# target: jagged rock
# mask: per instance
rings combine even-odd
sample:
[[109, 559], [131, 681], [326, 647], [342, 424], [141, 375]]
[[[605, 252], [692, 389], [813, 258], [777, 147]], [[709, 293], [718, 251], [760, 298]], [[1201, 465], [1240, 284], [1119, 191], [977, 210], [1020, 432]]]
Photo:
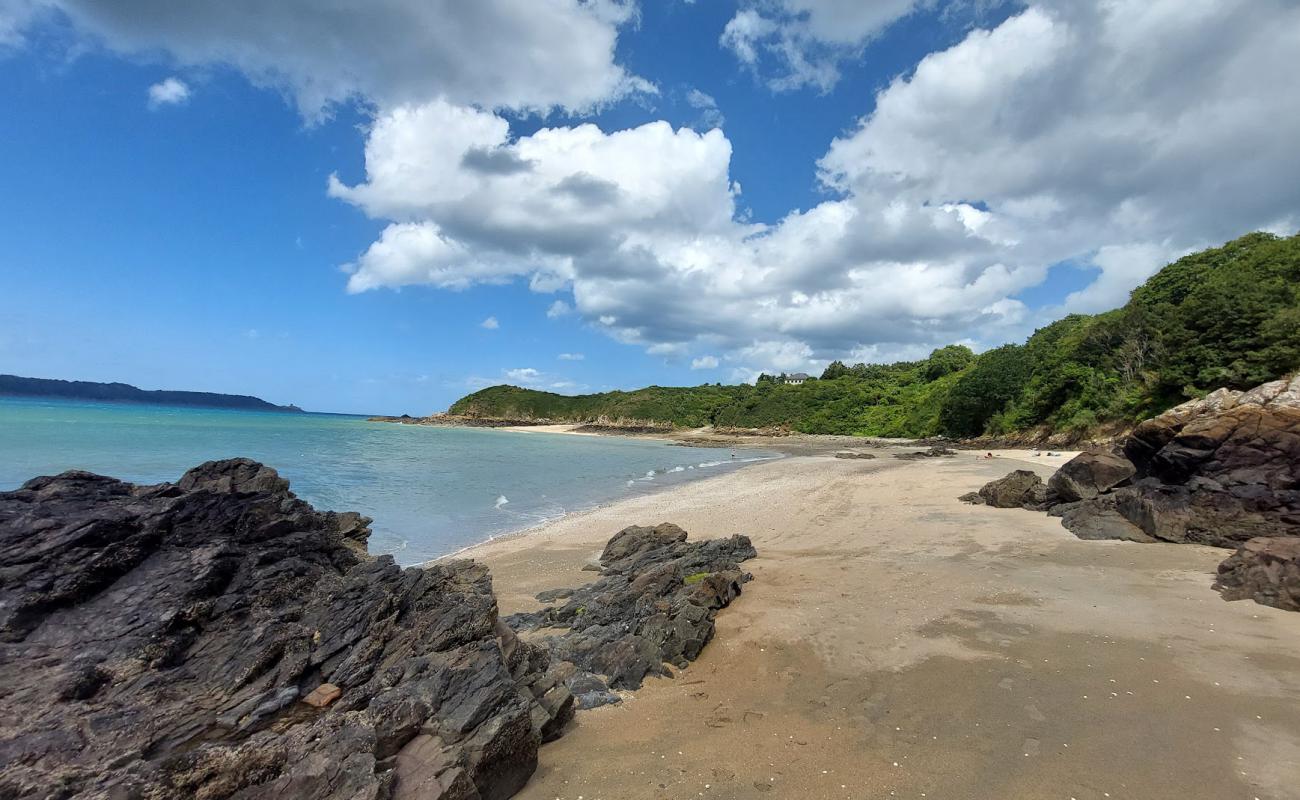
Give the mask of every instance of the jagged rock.
[[1136, 474], [1136, 468], [1125, 457], [1102, 451], [1090, 451], [1081, 453], [1062, 466], [1049, 480], [1048, 486], [1065, 502], [1090, 499], [1127, 481]]
[[622, 530], [609, 541], [601, 557], [601, 576], [596, 582], [574, 590], [563, 605], [511, 616], [508, 621], [517, 630], [561, 630], [545, 639], [555, 659], [570, 662], [583, 671], [606, 678], [608, 689], [638, 688], [646, 675], [669, 675], [665, 662], [682, 668], [695, 659], [714, 634], [714, 615], [740, 594], [742, 584], [753, 577], [739, 569], [739, 563], [757, 555], [748, 537], [738, 535], [725, 539], [687, 542], [687, 533], [676, 525], [666, 523], [652, 527], [633, 526]]
[[977, 492], [986, 504], [999, 508], [1018, 508], [1031, 499], [1031, 494], [1034, 488], [1042, 485], [1042, 480], [1035, 472], [1028, 470], [1016, 470], [1001, 478], [986, 484]]
[[977, 490], [973, 492], [969, 492], [958, 497], [958, 500], [962, 502], [974, 505], [981, 505], [985, 504], [985, 500]]
[[1261, 604], [1292, 611], [1300, 611], [1300, 537], [1259, 537], [1246, 542], [1231, 556], [1220, 564], [1215, 586], [1226, 600], [1252, 599]]
[[1080, 539], [1091, 540], [1116, 539], [1144, 543], [1155, 542], [1154, 538], [1126, 518], [1117, 507], [1117, 498], [1112, 495], [1102, 495], [1088, 500], [1059, 505], [1053, 508], [1053, 512], [1059, 510], [1063, 526]]
[[[1003, 483], [1016, 475], [992, 483], [979, 493], [989, 503], [1046, 510], [1082, 539], [1114, 538], [1142, 542], [1192, 543], [1235, 548], [1258, 538], [1300, 538], [1300, 377], [1267, 383], [1244, 393], [1223, 389], [1181, 405], [1139, 424], [1122, 445], [1123, 456], [1104, 452], [1084, 453], [1061, 467], [1049, 481], [1046, 492], [1036, 488], [1020, 503], [1013, 502], [1020, 487], [1010, 484], [1009, 498], [1001, 498]], [[1271, 556], [1256, 559], [1271, 564], [1281, 562]]]
[[1021, 507], [1035, 511], [1046, 511], [1061, 501], [1053, 490], [1045, 484], [1038, 484], [1030, 488], [1029, 492], [1025, 496]]
[[859, 451], [839, 451], [835, 453], [835, 458], [842, 459], [862, 459], [867, 460], [876, 458], [876, 455], [871, 453]]
[[[1128, 494], [1126, 506], [1133, 514], [1128, 517], [1157, 539], [1233, 547], [1259, 536], [1300, 536], [1300, 409], [1281, 404], [1236, 403], [1229, 409], [1192, 418], [1174, 429], [1144, 424], [1143, 436], [1131, 448], [1143, 453], [1143, 476]], [[1152, 441], [1165, 441], [1155, 453], [1145, 453]]]
[[1268, 382], [1243, 393], [1221, 388], [1203, 398], [1191, 400], [1139, 424], [1123, 444], [1124, 454], [1136, 467], [1140, 475], [1145, 475], [1155, 456], [1190, 423], [1208, 417], [1215, 417], [1227, 410], [1251, 407], [1276, 412], [1287, 410], [1300, 410], [1300, 373], [1288, 380]]
[[1062, 467], [1048, 484], [1071, 506], [1051, 508], [1069, 529], [1085, 538], [1116, 538], [1236, 547], [1257, 537], [1300, 537], [1300, 378], [1266, 384], [1244, 393], [1223, 389], [1184, 404], [1140, 424], [1122, 445], [1126, 461], [1112, 454], [1086, 454]]
[[464, 560], [403, 571], [388, 558], [363, 555], [369, 520], [355, 514], [320, 513], [293, 495], [275, 471], [246, 459], [204, 463], [174, 485], [138, 486], [81, 471], [31, 480], [14, 492], [0, 493], [0, 753], [2, 798], [240, 798], [505, 798], [520, 788], [534, 770], [539, 742], [557, 735], [572, 713], [572, 697], [553, 672], [546, 649], [522, 641], [500, 621], [486, 568]]
[[288, 492], [289, 482], [279, 476], [274, 469], [249, 459], [233, 459], [222, 461], [208, 461], [186, 472], [176, 484], [183, 491], [209, 490], [217, 493], [260, 492], [275, 494]]

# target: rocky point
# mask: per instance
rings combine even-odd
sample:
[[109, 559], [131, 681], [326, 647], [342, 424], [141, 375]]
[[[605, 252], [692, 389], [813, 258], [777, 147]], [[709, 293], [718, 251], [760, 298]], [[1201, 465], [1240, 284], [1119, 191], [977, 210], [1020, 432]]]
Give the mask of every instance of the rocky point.
[[369, 520], [354, 513], [319, 512], [295, 496], [274, 470], [247, 459], [201, 464], [175, 484], [139, 486], [81, 471], [34, 479], [0, 500], [0, 798], [241, 799], [265, 798], [498, 800], [516, 793], [535, 770], [539, 745], [561, 734], [575, 707], [568, 684], [583, 678], [629, 687], [662, 670], [662, 659], [684, 664], [709, 640], [715, 610], [730, 601], [745, 578], [733, 565], [754, 552], [741, 538], [687, 545], [666, 527], [628, 530], [611, 540], [601, 581], [571, 595], [582, 605], [546, 618], [572, 630], [556, 642], [561, 661], [543, 644], [526, 642], [499, 617], [487, 568], [463, 559], [408, 569], [366, 553]]

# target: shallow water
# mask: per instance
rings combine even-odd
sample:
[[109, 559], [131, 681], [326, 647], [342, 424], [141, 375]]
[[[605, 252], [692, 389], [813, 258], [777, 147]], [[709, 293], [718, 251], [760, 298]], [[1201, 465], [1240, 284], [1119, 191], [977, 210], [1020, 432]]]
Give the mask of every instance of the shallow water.
[[291, 481], [293, 492], [321, 509], [358, 511], [374, 518], [371, 553], [392, 553], [400, 564], [411, 565], [575, 511], [728, 469], [753, 460], [777, 457], [774, 453], [674, 446], [666, 442], [477, 429], [441, 428], [366, 422], [362, 417], [314, 414], [290, 414], [84, 402], [0, 398], [0, 490], [10, 490], [34, 476], [83, 469], [141, 483], [174, 481], [186, 470], [206, 460], [244, 456], [267, 463]]

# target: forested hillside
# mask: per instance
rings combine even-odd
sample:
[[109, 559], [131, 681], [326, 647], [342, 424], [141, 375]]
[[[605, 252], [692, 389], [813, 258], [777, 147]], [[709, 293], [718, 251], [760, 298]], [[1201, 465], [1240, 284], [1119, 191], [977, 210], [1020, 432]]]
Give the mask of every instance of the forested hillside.
[[1106, 424], [1127, 424], [1219, 387], [1245, 389], [1300, 368], [1300, 235], [1284, 238], [1255, 232], [1217, 248], [1190, 255], [1170, 264], [1133, 292], [1125, 307], [1097, 315], [1071, 315], [1035, 332], [1024, 344], [1010, 344], [976, 355], [962, 345], [941, 348], [922, 361], [877, 365], [831, 363], [820, 379], [797, 385], [780, 384], [766, 376], [755, 385], [649, 388], [570, 397], [509, 386], [494, 386], [467, 396], [453, 405], [450, 413], [489, 417], [535, 417], [566, 421], [617, 420], [657, 421], [688, 428], [709, 425], [750, 428], [781, 427], [802, 432], [912, 437], [1002, 435], [1040, 428], [1079, 436]]

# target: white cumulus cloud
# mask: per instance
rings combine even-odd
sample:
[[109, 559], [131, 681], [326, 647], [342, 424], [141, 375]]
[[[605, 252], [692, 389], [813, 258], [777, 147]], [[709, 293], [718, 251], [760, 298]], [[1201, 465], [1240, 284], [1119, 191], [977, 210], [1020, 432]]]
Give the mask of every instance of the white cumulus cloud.
[[[569, 312], [602, 333], [662, 357], [716, 352], [738, 376], [765, 371], [819, 371], [830, 359], [913, 357], [952, 340], [987, 346], [1022, 336], [1040, 319], [1015, 296], [1042, 281], [1050, 265], [1067, 260], [1097, 272], [1094, 283], [1064, 300], [1062, 310], [1095, 310], [1122, 302], [1126, 292], [1172, 256], [1261, 228], [1290, 232], [1300, 225], [1300, 96], [1293, 84], [1300, 34], [1300, 4], [1287, 0], [1030, 0], [995, 27], [973, 29], [955, 45], [925, 57], [871, 97], [835, 99], [859, 104], [864, 116], [828, 146], [815, 168], [825, 200], [760, 225], [738, 212], [739, 187], [729, 171], [733, 144], [720, 128], [702, 132], [657, 121], [622, 130], [551, 122], [524, 136], [511, 131], [511, 113], [563, 109], [581, 112], [652, 87], [615, 63], [615, 44], [636, 9], [614, 0], [378, 0], [370, 4], [164, 0], [7, 0], [0, 36], [11, 42], [46, 9], [60, 8], [77, 29], [116, 52], [152, 57], [161, 52], [177, 67], [231, 64], [255, 83], [289, 93], [309, 120], [353, 98], [372, 111], [362, 180], [331, 177], [327, 192], [382, 223], [382, 232], [347, 265], [351, 293], [422, 284], [449, 290], [517, 280], [545, 297], [552, 317]], [[842, 59], [930, 0], [768, 0], [744, 4], [722, 33], [723, 43], [778, 88], [832, 86]], [[715, 108], [702, 92], [686, 99], [702, 112]], [[565, 380], [518, 373], [540, 387]]]
[[515, 368], [506, 370], [504, 374], [507, 379], [524, 386], [528, 386], [535, 385], [541, 381], [542, 377], [542, 373], [538, 370], [534, 368]]
[[693, 359], [690, 366], [692, 370], [715, 369], [719, 366], [720, 362], [717, 357], [710, 355], [705, 355]]
[[186, 103], [191, 95], [191, 89], [185, 82], [173, 76], [150, 86], [148, 90], [148, 104], [150, 108], [156, 108], [167, 105], [176, 105]]
[[582, 353], [561, 353], [556, 357], [560, 360], [567, 361], [581, 361], [585, 359], [585, 355]]
[[359, 3], [307, 0], [224, 0], [215, 3], [204, 0], [8, 0], [0, 9], [0, 36], [16, 41], [41, 11], [63, 11], [77, 30], [117, 52], [148, 56], [164, 50], [176, 64], [188, 66], [231, 64], [259, 85], [289, 91], [306, 117], [318, 117], [332, 104], [361, 98], [385, 107], [442, 96], [456, 103], [539, 111], [560, 108], [580, 111], [652, 87], [614, 63], [618, 29], [635, 17], [634, 3], [611, 0], [381, 0]]
[[496, 316], [489, 316], [480, 323], [480, 327], [489, 330], [497, 330], [500, 326]]
[[1300, 6], [1279, 0], [1172, 3], [1043, 0], [989, 30], [975, 30], [950, 49], [932, 54], [878, 93], [874, 111], [830, 145], [817, 168], [830, 199], [765, 226], [746, 222], [736, 213], [736, 186], [729, 173], [731, 143], [719, 129], [703, 133], [659, 123], [607, 132], [594, 126], [548, 127], [515, 139], [500, 116], [439, 101], [393, 109], [377, 118], [367, 143], [367, 179], [352, 186], [335, 179], [329, 191], [391, 225], [353, 265], [352, 291], [419, 283], [450, 287], [527, 278], [536, 290], [570, 292], [573, 311], [617, 339], [669, 357], [699, 347], [723, 353], [737, 370], [817, 371], [832, 358], [920, 353], [955, 340], [990, 345], [1022, 336], [1039, 320], [1014, 295], [1044, 279], [1048, 266], [1067, 259], [1099, 270], [1098, 282], [1068, 300], [1068, 308], [1090, 310], [1122, 302], [1126, 292], [1172, 256], [1262, 227], [1295, 230], [1300, 190], [1300, 95], [1290, 85], [1290, 67], [1300, 42]]

